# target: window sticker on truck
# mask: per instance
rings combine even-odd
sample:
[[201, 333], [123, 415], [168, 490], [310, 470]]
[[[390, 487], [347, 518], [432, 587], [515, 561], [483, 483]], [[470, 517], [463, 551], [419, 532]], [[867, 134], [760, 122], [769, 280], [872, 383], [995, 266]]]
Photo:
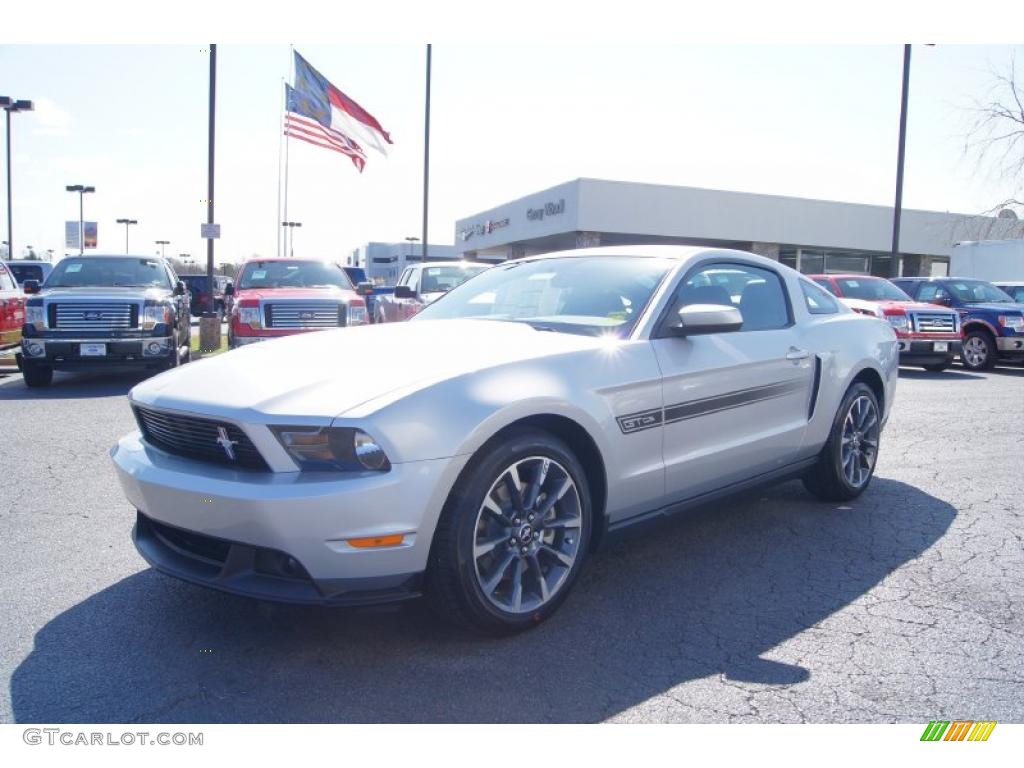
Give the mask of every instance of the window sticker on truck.
[[76, 273], [81, 271], [83, 265], [80, 263], [76, 263], [74, 264], [69, 264], [66, 269], [67, 272], [72, 273]]

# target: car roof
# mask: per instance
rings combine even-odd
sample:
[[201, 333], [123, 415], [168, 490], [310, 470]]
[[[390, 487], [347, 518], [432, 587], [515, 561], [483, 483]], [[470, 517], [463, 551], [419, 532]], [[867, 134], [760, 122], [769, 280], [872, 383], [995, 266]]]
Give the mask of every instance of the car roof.
[[1006, 286], [1015, 287], [1024, 286], [1024, 281], [1000, 281], [992, 283], [998, 286]]
[[487, 262], [479, 262], [468, 260], [459, 261], [451, 260], [446, 261], [430, 261], [408, 265], [406, 265], [412, 268], [421, 267], [419, 268], [427, 267], [450, 266], [458, 267], [479, 266], [488, 267], [493, 265]]
[[80, 258], [84, 259], [99, 258], [122, 259], [139, 259], [155, 261], [166, 261], [163, 257], [157, 255], [137, 254], [109, 253], [99, 253], [95, 254], [70, 254], [63, 259]]
[[809, 274], [804, 276], [813, 279], [865, 279], [888, 280], [889, 278], [878, 276], [853, 273], [844, 273], [842, 274]]

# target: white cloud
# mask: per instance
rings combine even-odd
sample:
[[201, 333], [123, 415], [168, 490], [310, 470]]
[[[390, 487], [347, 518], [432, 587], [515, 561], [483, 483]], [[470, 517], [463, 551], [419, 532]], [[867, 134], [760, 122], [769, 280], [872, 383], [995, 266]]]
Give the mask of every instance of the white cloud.
[[58, 136], [66, 136], [71, 134], [71, 116], [55, 102], [45, 97], [40, 97], [34, 101], [34, 116], [36, 124], [32, 132], [37, 135]]

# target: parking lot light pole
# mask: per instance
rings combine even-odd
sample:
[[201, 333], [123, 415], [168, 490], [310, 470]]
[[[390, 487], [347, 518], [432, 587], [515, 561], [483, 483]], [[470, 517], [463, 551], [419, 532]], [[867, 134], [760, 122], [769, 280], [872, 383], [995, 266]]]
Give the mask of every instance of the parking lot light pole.
[[80, 255], [84, 255], [84, 193], [95, 193], [95, 187], [80, 185], [67, 185], [66, 191], [79, 193], [80, 197], [79, 239], [80, 249]]
[[286, 252], [289, 257], [294, 257], [294, 228], [303, 226], [301, 222], [289, 221], [282, 222], [282, 226], [288, 228], [285, 230], [286, 242]]
[[168, 244], [170, 244], [170, 241], [162, 240], [158, 240], [154, 242], [161, 247], [161, 258], [165, 258], [165, 252], [164, 247]]
[[415, 236], [408, 236], [404, 238], [409, 244], [409, 251], [406, 257], [406, 262], [410, 261], [413, 254], [414, 246], [413, 244], [420, 241], [420, 238]]
[[11, 154], [11, 116], [12, 112], [30, 111], [34, 109], [33, 102], [28, 100], [16, 100], [5, 96], [0, 98], [0, 105], [6, 113], [6, 156], [7, 188], [7, 230], [8, 258], [15, 258], [13, 243], [12, 220], [12, 177]]
[[132, 219], [122, 218], [115, 221], [119, 224], [124, 224], [126, 229], [126, 249], [125, 253], [128, 254], [129, 252], [129, 226], [138, 224], [138, 221]]

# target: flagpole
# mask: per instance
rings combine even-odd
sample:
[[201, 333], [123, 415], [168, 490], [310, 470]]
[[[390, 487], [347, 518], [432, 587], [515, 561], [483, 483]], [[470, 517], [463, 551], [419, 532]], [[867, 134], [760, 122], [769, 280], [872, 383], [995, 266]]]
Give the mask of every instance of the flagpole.
[[280, 222], [284, 220], [281, 216], [282, 210], [281, 206], [282, 202], [282, 152], [284, 140], [284, 133], [283, 128], [285, 105], [285, 78], [281, 77], [282, 105], [278, 121], [279, 134], [278, 170], [277, 191], [277, 203], [275, 229], [276, 255], [280, 259], [281, 251], [281, 229]]
[[[285, 164], [284, 187], [284, 199], [283, 216], [278, 223], [281, 229], [285, 230], [282, 222], [289, 220], [288, 215], [289, 170], [290, 135], [286, 135], [284, 140], [285, 146]], [[289, 49], [291, 62], [290, 67], [292, 81], [294, 82], [294, 46], [290, 45]], [[283, 248], [285, 257], [288, 255], [287, 231], [284, 231], [282, 236], [284, 240]]]
[[424, 138], [423, 210], [421, 263], [426, 263], [428, 256], [428, 210], [429, 188], [429, 156], [430, 134], [430, 103], [431, 81], [431, 44], [427, 43], [426, 51], [425, 115]]

